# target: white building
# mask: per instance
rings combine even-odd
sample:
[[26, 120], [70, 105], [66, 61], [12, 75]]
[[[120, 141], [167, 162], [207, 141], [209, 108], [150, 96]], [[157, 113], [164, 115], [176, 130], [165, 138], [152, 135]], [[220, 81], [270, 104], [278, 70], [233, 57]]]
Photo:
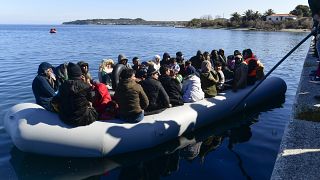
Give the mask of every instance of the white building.
[[287, 20], [296, 20], [297, 18], [297, 16], [290, 14], [273, 14], [271, 15], [266, 17], [266, 21], [269, 22], [279, 22]]

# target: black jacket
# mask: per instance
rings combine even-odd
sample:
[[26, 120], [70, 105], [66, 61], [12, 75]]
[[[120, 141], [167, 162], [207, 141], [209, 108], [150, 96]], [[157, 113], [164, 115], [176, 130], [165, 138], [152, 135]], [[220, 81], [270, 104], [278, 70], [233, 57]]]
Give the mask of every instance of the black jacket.
[[309, 6], [312, 12], [313, 17], [315, 14], [319, 14], [320, 16], [320, 1], [318, 0], [308, 0]]
[[170, 100], [170, 103], [174, 106], [183, 105], [182, 92], [180, 84], [174, 79], [171, 77], [165, 74], [160, 77], [160, 81], [161, 83], [168, 95]]
[[82, 126], [90, 124], [98, 119], [98, 115], [94, 108], [90, 107], [89, 101], [92, 99], [91, 94], [91, 87], [87, 84], [80, 80], [67, 80], [60, 86], [58, 95], [54, 97], [53, 102], [59, 104], [59, 116], [62, 121], [69, 125], [76, 126]]
[[126, 69], [126, 66], [122, 64], [118, 64], [120, 63], [116, 64], [114, 68], [113, 69], [112, 74], [111, 78], [112, 76], [112, 89], [115, 90], [116, 90], [117, 86], [118, 86], [120, 73], [125, 69]]
[[149, 100], [149, 105], [146, 110], [147, 111], [151, 111], [162, 108], [169, 107], [170, 102], [169, 97], [165, 90], [159, 81], [152, 78], [149, 78], [141, 82], [141, 85], [147, 96]]

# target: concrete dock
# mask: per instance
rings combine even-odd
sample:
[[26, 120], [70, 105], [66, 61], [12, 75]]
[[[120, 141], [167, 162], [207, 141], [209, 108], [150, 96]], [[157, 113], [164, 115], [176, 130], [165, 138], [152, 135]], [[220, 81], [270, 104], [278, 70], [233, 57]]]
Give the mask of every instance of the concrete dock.
[[318, 64], [317, 59], [313, 56], [314, 52], [314, 44], [312, 40], [310, 49], [304, 63], [299, 86], [297, 90], [296, 97], [293, 109], [293, 113], [290, 121], [289, 121], [284, 133], [277, 158], [271, 178], [272, 180], [285, 179], [291, 179], [320, 180], [320, 101], [314, 98], [315, 95], [320, 95], [320, 81], [314, 81], [313, 76], [309, 76], [317, 69]]

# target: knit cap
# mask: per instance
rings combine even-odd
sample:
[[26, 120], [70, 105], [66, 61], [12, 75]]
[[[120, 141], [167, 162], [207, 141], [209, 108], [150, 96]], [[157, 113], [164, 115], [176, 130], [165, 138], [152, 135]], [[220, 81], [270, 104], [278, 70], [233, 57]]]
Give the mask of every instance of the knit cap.
[[71, 80], [75, 80], [80, 79], [80, 78], [82, 74], [82, 72], [80, 66], [77, 64], [75, 64], [71, 62], [70, 61], [67, 68], [68, 74], [68, 78]]

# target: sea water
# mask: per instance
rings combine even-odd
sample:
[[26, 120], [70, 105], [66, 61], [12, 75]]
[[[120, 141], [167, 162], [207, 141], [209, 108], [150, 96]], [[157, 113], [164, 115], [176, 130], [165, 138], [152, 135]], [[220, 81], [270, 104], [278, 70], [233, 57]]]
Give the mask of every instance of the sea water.
[[[288, 52], [305, 37], [308, 33], [270, 32], [242, 31], [211, 29], [195, 29], [164, 27], [138, 26], [55, 26], [57, 33], [53, 34], [48, 33], [52, 26], [44, 25], [0, 25], [0, 118], [0, 179], [48, 179], [57, 178], [80, 179], [89, 178], [102, 179], [153, 178], [170, 179], [269, 179], [272, 172], [285, 126], [290, 119], [294, 99], [303, 63], [309, 47], [309, 41], [304, 44], [283, 63], [272, 75], [280, 77], [286, 81], [288, 89], [283, 103], [278, 103], [263, 107], [251, 113], [235, 117], [224, 124], [214, 125], [165, 144], [160, 147], [142, 152], [101, 159], [55, 158], [24, 153], [15, 148], [5, 131], [2, 120], [6, 111], [15, 104], [25, 102], [35, 102], [31, 87], [32, 81], [37, 73], [38, 65], [43, 61], [49, 62], [55, 66], [65, 62], [76, 62], [82, 60], [88, 61], [90, 71], [94, 79], [98, 79], [98, 70], [101, 60], [105, 58], [112, 58], [116, 63], [118, 54], [124, 54], [128, 57], [130, 64], [133, 57], [137, 56], [143, 61], [151, 60], [154, 55], [167, 52], [174, 58], [176, 51], [182, 51], [186, 60], [195, 55], [197, 50], [210, 52], [214, 49], [224, 49], [227, 56], [237, 49], [241, 51], [250, 47], [264, 65], [266, 73]], [[182, 141], [191, 141], [187, 147], [179, 147]]]

